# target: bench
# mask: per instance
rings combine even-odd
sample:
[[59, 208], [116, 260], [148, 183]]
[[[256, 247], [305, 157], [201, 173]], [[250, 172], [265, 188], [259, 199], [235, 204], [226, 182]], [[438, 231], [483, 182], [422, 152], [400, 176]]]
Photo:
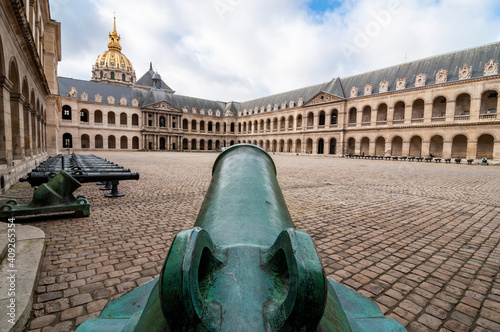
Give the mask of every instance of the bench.
[[408, 157], [400, 157], [400, 160], [405, 161], [407, 158]]
[[418, 157], [415, 159], [419, 162], [422, 162], [424, 158], [422, 157]]
[[391, 160], [392, 157], [390, 156], [386, 156], [385, 159], [387, 160]]
[[433, 157], [432, 159], [432, 157], [425, 158], [425, 161], [428, 162], [432, 162]]
[[392, 157], [392, 160], [397, 161], [398, 159], [397, 155], [396, 157]]
[[441, 162], [441, 158], [436, 158], [434, 159], [436, 163], [440, 162], [439, 163]]
[[462, 159], [460, 158], [456, 158], [455, 161], [457, 164], [460, 164]]
[[408, 161], [412, 161], [412, 163], [415, 159], [415, 157], [408, 157]]
[[445, 159], [445, 163], [451, 163], [451, 158], [447, 158], [449, 159]]
[[474, 160], [475, 159], [467, 159], [467, 163], [470, 165], [472, 165], [472, 164]]

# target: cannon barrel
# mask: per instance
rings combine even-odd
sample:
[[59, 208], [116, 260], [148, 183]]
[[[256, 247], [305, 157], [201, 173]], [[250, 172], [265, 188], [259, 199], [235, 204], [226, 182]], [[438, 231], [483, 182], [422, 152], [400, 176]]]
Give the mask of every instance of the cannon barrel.
[[322, 266], [311, 237], [306, 233], [295, 229], [276, 177], [276, 168], [270, 156], [258, 146], [247, 144], [238, 144], [227, 149], [218, 156], [213, 168], [211, 182], [193, 228], [179, 232], [173, 241], [158, 279], [146, 284], [107, 304], [98, 319], [90, 319], [79, 326], [77, 332], [110, 331], [158, 332], [162, 331], [239, 332], [303, 331], [336, 332], [406, 331], [400, 324], [383, 316], [376, 304], [359, 294], [325, 277]]
[[[179, 233], [173, 243], [160, 278], [160, 295], [163, 303], [179, 303], [179, 305], [162, 307], [168, 326], [173, 330], [243, 331], [315, 331], [324, 311], [326, 296], [326, 283], [321, 263], [311, 238], [305, 233], [295, 229], [277, 180], [275, 166], [270, 156], [258, 146], [242, 144], [231, 147], [219, 155], [213, 167], [212, 179], [193, 229]], [[182, 251], [182, 259], [173, 255]]]
[[[108, 181], [135, 180], [139, 180], [139, 173], [135, 172], [110, 172], [102, 173], [94, 172], [96, 173], [76, 171], [74, 172], [66, 172], [70, 175], [75, 179], [81, 183]], [[19, 182], [29, 182], [33, 186], [38, 186], [49, 181], [57, 173], [51, 172], [32, 172], [25, 178], [21, 178]]]

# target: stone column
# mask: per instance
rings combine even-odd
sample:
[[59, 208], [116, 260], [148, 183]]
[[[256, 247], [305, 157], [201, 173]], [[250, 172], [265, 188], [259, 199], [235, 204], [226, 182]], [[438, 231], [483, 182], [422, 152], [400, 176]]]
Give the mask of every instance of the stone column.
[[19, 93], [10, 93], [11, 115], [12, 137], [12, 144], [14, 159], [22, 159], [25, 157], [24, 138], [24, 118], [23, 105], [24, 97]]
[[446, 104], [446, 117], [445, 121], [449, 123], [449, 122], [453, 122], [454, 120], [456, 105], [456, 100], [448, 100]]
[[41, 152], [39, 147], [38, 134], [37, 128], [36, 123], [37, 125], [37, 120], [35, 111], [32, 110], [31, 114], [31, 129], [32, 145], [32, 149], [34, 154], [38, 154]]
[[32, 133], [31, 126], [31, 122], [30, 120], [31, 116], [31, 112], [34, 110], [31, 110], [31, 105], [27, 102], [26, 101], [23, 105], [24, 121], [24, 129], [25, 145], [24, 143], [25, 151], [25, 155], [28, 157], [32, 156], [37, 153], [33, 153], [34, 149]]
[[425, 103], [424, 106], [424, 123], [431, 123], [432, 121], [432, 111], [433, 103]]
[[376, 148], [376, 141], [372, 140], [369, 143], [369, 151], [368, 153], [370, 156], [374, 156], [376, 151], [375, 152]]
[[412, 124], [411, 123], [413, 109], [413, 105], [406, 105], [405, 103], [404, 123], [406, 125]]
[[452, 141], [443, 141], [443, 159], [447, 159], [451, 158], [452, 152]]
[[360, 110], [356, 109], [356, 127], [360, 127], [361, 126], [362, 118], [362, 110]]
[[392, 142], [388, 140], [387, 141], [386, 139], [385, 144], [384, 156], [391, 156]]
[[403, 141], [402, 144], [402, 151], [401, 155], [404, 156], [409, 156], [410, 152], [410, 141]]
[[388, 106], [387, 111], [387, 116], [386, 120], [387, 126], [391, 126], [393, 125], [394, 111], [394, 106]]
[[421, 151], [421, 157], [428, 157], [430, 154], [430, 141], [426, 141], [422, 140]]
[[477, 152], [477, 148], [478, 142], [469, 140], [467, 143], [467, 149], [466, 158], [469, 159], [476, 159]]
[[316, 130], [319, 128], [319, 114], [317, 114], [313, 113], [313, 129]]
[[470, 111], [470, 116], [469, 120], [472, 122], [473, 121], [478, 121], [479, 119], [481, 104], [481, 99], [480, 97], [478, 98], [471, 98]]
[[3, 135], [0, 135], [0, 164], [9, 164], [13, 161], [12, 138], [11, 118], [10, 99], [10, 93], [13, 86], [12, 82], [3, 75], [0, 79], [0, 130], [3, 130]]
[[498, 140], [493, 142], [493, 160], [495, 160], [499, 161], [500, 159], [500, 140]]
[[360, 155], [361, 153], [361, 140], [357, 140], [355, 141], [355, 145], [354, 154], [356, 155]]
[[376, 126], [377, 122], [378, 109], [373, 109], [371, 110], [370, 119], [370, 126]]

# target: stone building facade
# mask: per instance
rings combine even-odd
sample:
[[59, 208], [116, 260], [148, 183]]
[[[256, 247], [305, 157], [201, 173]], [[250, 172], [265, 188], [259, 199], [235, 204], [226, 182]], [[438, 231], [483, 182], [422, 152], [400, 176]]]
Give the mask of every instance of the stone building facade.
[[38, 163], [46, 159], [47, 155], [57, 152], [58, 127], [59, 123], [58, 112], [61, 108], [57, 80], [57, 63], [61, 60], [60, 35], [60, 24], [51, 20], [48, 0], [36, 0], [30, 1], [10, 0], [0, 2], [0, 151], [0, 193], [4, 192]]
[[187, 151], [214, 151], [236, 143], [254, 143], [270, 152], [336, 155], [340, 156], [350, 154], [386, 156], [404, 156], [478, 159], [484, 157], [500, 162], [500, 122], [497, 112], [499, 106], [500, 77], [498, 73], [498, 60], [500, 56], [500, 42], [475, 48], [437, 56], [350, 77], [333, 79], [329, 82], [244, 102], [220, 102], [178, 95], [151, 69], [133, 85], [123, 86], [60, 78], [61, 105], [74, 113], [70, 121], [62, 117], [61, 127], [67, 142], [61, 145], [75, 149], [133, 149]]

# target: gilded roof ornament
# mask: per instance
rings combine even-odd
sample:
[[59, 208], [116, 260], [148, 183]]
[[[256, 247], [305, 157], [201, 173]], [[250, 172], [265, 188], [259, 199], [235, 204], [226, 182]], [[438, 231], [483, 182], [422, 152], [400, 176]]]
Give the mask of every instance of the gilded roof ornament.
[[117, 33], [116, 28], [116, 17], [114, 17], [114, 25], [113, 32], [109, 34], [109, 38], [110, 40], [108, 44], [108, 49], [110, 50], [114, 50], [121, 51], [121, 46], [119, 42], [120, 41], [120, 37]]

